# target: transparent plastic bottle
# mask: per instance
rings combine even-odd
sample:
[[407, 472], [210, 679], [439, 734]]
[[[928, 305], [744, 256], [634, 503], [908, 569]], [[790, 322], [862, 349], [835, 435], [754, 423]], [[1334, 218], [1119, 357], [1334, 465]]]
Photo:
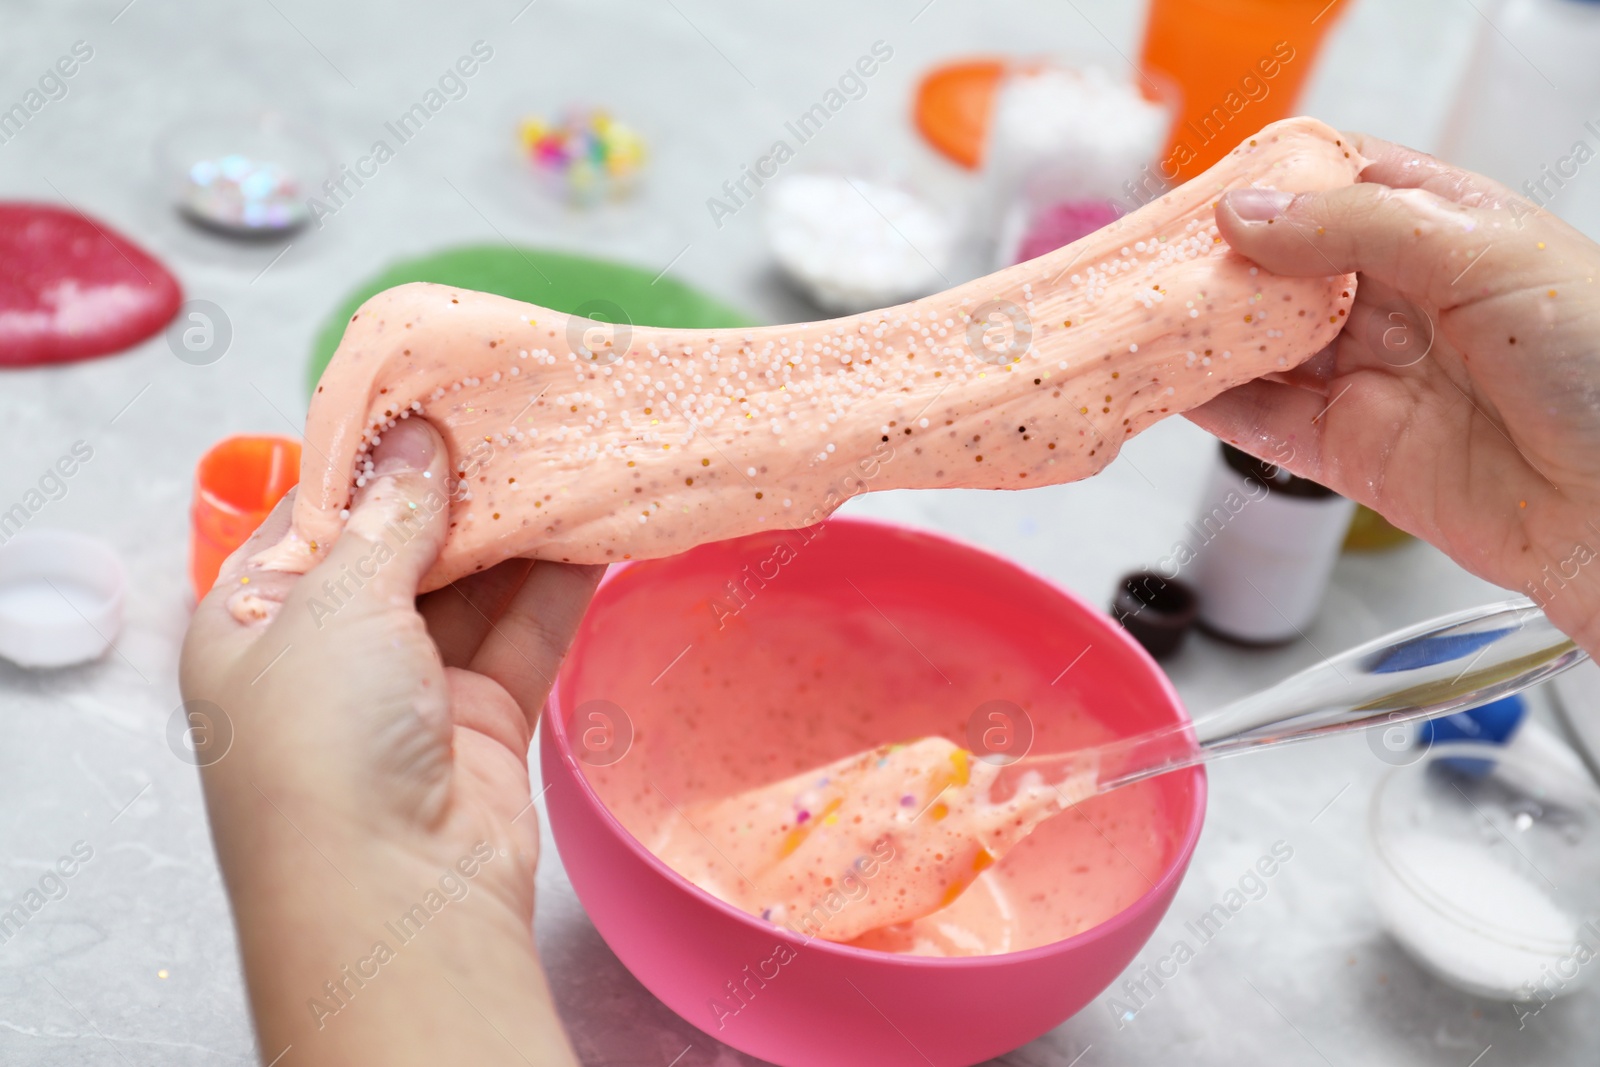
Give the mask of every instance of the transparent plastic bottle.
[[1443, 130], [1437, 154], [1448, 161], [1496, 179], [1600, 240], [1600, 0], [1508, 0], [1486, 13], [1457, 97]]

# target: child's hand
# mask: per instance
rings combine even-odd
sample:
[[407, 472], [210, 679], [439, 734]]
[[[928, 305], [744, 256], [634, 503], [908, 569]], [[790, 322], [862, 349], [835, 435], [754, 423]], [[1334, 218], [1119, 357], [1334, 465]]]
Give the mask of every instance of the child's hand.
[[[346, 530], [323, 563], [303, 577], [259, 570], [247, 560], [279, 539], [290, 518], [288, 500], [226, 564], [216, 586], [198, 607], [185, 645], [181, 673], [221, 867], [233, 905], [264, 1060], [294, 1046], [283, 1064], [568, 1062], [572, 1059], [549, 998], [531, 936], [539, 824], [530, 793], [525, 754], [549, 687], [603, 568], [511, 561], [415, 601], [417, 583], [434, 559], [447, 532], [446, 460], [432, 427], [410, 418], [385, 434], [375, 454], [377, 474], [359, 493]], [[229, 608], [241, 601], [266, 620], [244, 626]]]
[[1226, 195], [1217, 212], [1219, 229], [1233, 248], [1276, 274], [1303, 276], [1361, 272], [1355, 303], [1340, 335], [1327, 351], [1279, 381], [1260, 380], [1230, 391], [1188, 414], [1193, 421], [1232, 443], [1360, 501], [1443, 550], [1476, 575], [1536, 598], [1552, 620], [1593, 654], [1600, 655], [1600, 246], [1498, 184], [1397, 145], [1352, 134], [1353, 147], [1372, 160], [1354, 187], [1298, 196], [1251, 189]]

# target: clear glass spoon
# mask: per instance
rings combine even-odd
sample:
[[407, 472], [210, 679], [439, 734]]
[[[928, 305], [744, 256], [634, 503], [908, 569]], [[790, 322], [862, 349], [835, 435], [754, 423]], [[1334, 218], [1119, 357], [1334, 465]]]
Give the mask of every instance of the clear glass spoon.
[[1385, 635], [1299, 672], [1269, 688], [1180, 726], [1140, 734], [1076, 753], [1023, 758], [1043, 773], [1051, 760], [1079, 761], [1092, 755], [1097, 764], [1093, 794], [1182, 768], [1269, 745], [1285, 744], [1382, 725], [1392, 727], [1470, 709], [1527, 689], [1585, 660], [1587, 656], [1528, 599], [1519, 598], [1446, 615]]

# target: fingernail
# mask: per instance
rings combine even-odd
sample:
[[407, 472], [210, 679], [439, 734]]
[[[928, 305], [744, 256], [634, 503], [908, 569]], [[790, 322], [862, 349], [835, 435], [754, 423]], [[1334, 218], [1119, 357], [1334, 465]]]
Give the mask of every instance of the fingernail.
[[426, 471], [434, 457], [435, 447], [432, 435], [420, 419], [402, 419], [396, 426], [381, 433], [379, 443], [373, 451], [374, 473], [378, 475], [395, 474], [411, 471]]
[[1294, 199], [1294, 194], [1284, 191], [1248, 188], [1227, 193], [1228, 204], [1239, 218], [1248, 222], [1269, 221], [1283, 215]]

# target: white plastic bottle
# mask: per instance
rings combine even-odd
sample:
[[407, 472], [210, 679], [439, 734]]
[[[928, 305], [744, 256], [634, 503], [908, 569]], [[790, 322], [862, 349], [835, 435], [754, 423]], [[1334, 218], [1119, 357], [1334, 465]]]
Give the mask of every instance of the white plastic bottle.
[[1322, 486], [1224, 444], [1196, 520], [1188, 524], [1189, 543], [1194, 553], [1193, 580], [1199, 595], [1199, 624], [1212, 634], [1245, 644], [1273, 645], [1300, 637], [1316, 616], [1332, 574], [1355, 504]]
[[1507, 0], [1484, 14], [1473, 53], [1441, 137], [1437, 154], [1445, 160], [1495, 179], [1600, 240], [1600, 0]]

